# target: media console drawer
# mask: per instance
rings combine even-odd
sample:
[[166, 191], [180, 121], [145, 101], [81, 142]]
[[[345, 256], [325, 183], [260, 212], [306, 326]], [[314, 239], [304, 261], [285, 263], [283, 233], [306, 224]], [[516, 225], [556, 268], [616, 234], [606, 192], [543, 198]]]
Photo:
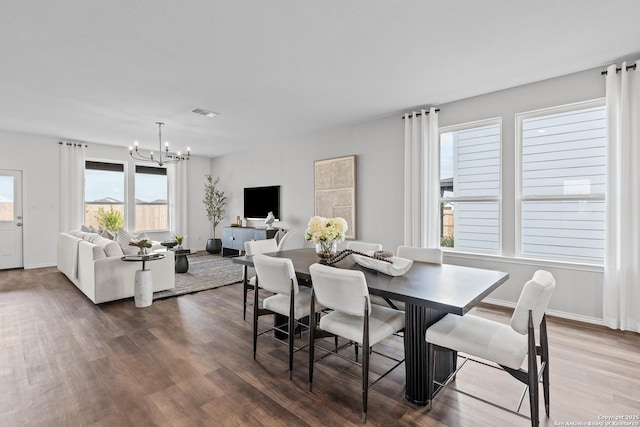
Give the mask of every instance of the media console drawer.
[[244, 250], [244, 244], [246, 241], [257, 240], [264, 240], [274, 238], [277, 231], [277, 229], [273, 229], [269, 230], [265, 229], [260, 229], [252, 227], [235, 227], [227, 226], [223, 228], [222, 249], [222, 255], [227, 256], [232, 254], [237, 255]]

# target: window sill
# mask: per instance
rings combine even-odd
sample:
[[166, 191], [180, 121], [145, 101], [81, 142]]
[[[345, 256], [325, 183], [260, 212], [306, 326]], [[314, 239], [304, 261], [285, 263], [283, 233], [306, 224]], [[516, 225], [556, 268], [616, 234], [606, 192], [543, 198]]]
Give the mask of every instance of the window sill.
[[482, 254], [462, 252], [447, 250], [443, 249], [443, 254], [445, 258], [458, 259], [466, 259], [470, 260], [483, 261], [483, 260], [510, 264], [538, 266], [544, 268], [561, 268], [567, 270], [584, 271], [602, 273], [604, 270], [604, 265], [554, 260], [546, 260], [518, 257], [509, 257], [501, 255]]

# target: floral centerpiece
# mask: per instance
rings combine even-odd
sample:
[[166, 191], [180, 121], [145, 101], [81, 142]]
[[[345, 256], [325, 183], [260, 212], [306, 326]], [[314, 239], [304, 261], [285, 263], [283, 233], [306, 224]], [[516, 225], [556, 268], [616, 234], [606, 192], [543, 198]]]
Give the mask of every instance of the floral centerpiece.
[[143, 255], [147, 253], [146, 249], [152, 247], [152, 244], [146, 239], [142, 239], [138, 240], [132, 240], [129, 242], [129, 246], [135, 246], [139, 248], [138, 256], [139, 255]]
[[313, 216], [309, 222], [305, 234], [306, 241], [313, 241], [316, 245], [316, 251], [320, 257], [328, 258], [337, 252], [337, 242], [345, 239], [345, 233], [348, 228], [346, 220], [340, 217], [328, 218], [317, 216]]

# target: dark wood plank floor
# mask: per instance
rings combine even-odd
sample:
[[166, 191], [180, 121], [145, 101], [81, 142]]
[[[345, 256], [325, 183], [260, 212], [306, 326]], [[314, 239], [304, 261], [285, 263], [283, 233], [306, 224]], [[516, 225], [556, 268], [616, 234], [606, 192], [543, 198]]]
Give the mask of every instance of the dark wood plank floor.
[[[258, 361], [252, 360], [250, 323], [242, 320], [240, 284], [156, 302], [150, 307], [136, 310], [132, 299], [95, 306], [54, 268], [0, 271], [0, 426], [149, 426], [252, 425], [261, 426], [347, 425], [360, 424], [360, 383], [327, 366], [317, 366], [313, 393], [307, 391], [306, 351], [297, 352], [292, 382], [287, 377], [286, 348], [265, 337], [259, 340]], [[549, 323], [551, 367], [551, 418], [542, 417], [542, 425], [551, 426], [564, 422], [597, 422], [599, 416], [640, 415], [640, 335], [551, 318]], [[528, 421], [448, 391], [441, 393], [431, 412], [407, 402], [403, 397], [404, 371], [401, 367], [370, 390], [368, 426], [410, 425], [443, 426], [527, 426]], [[490, 368], [472, 365], [458, 376], [457, 386], [514, 406], [522, 389], [507, 375]], [[507, 323], [510, 312], [505, 309], [482, 305], [475, 313]], [[399, 340], [387, 343], [384, 349], [400, 355], [403, 346]], [[383, 363], [375, 362], [372, 369], [381, 369]]]

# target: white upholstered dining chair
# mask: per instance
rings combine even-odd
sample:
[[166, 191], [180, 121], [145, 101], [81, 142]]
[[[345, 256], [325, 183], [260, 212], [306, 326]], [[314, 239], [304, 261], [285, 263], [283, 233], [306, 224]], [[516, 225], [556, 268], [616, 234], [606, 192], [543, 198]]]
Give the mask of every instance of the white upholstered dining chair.
[[368, 393], [368, 388], [404, 361], [387, 356], [396, 362], [392, 368], [370, 384], [369, 379], [369, 357], [373, 346], [403, 329], [405, 325], [405, 313], [386, 307], [372, 305], [369, 301], [369, 294], [365, 277], [361, 271], [336, 268], [314, 263], [309, 269], [313, 285], [312, 312], [320, 304], [334, 311], [320, 317], [319, 328], [312, 322], [310, 326], [309, 339], [309, 390], [312, 390], [315, 356], [315, 348], [322, 350], [329, 355], [339, 355], [337, 349], [334, 352], [316, 344], [316, 338], [339, 336], [347, 339], [350, 345], [352, 342], [363, 347], [362, 363], [342, 357], [361, 366], [362, 396], [362, 421], [366, 421]]
[[[255, 240], [244, 242], [245, 254], [249, 256], [279, 251], [275, 239], [267, 239], [265, 240]], [[255, 272], [253, 268], [248, 267], [244, 270], [243, 285], [243, 320], [246, 320], [247, 298], [248, 291], [255, 289]]]
[[[281, 333], [286, 334], [288, 338], [289, 356], [289, 378], [292, 378], [295, 330], [302, 318], [308, 317], [310, 323], [315, 323], [316, 316], [311, 314], [311, 300], [312, 296], [311, 289], [306, 287], [299, 287], [292, 261], [286, 258], [281, 258], [258, 254], [253, 257], [256, 275], [254, 295], [253, 322], [253, 357], [256, 358], [258, 336], [276, 330]], [[272, 324], [265, 330], [259, 333], [259, 324], [267, 324], [258, 319], [265, 315], [280, 315], [288, 318], [286, 325], [276, 325]], [[261, 309], [259, 299], [260, 289], [264, 289], [274, 294], [263, 299]], [[315, 310], [319, 311], [325, 308], [322, 304], [315, 304]], [[287, 326], [286, 330], [282, 326]]]
[[364, 242], [358, 241], [348, 241], [346, 245], [346, 249], [348, 249], [364, 253], [369, 252], [373, 252], [382, 250], [382, 244]]
[[[538, 393], [539, 371], [542, 377], [545, 407], [546, 414], [549, 415], [549, 361], [545, 311], [554, 291], [556, 283], [551, 273], [539, 269], [525, 285], [511, 319], [511, 324], [507, 325], [470, 314], [460, 316], [449, 314], [428, 328], [426, 332], [429, 378], [433, 378], [435, 362], [435, 352], [439, 350], [456, 351], [492, 362], [526, 385], [529, 391], [530, 409], [530, 418], [532, 426], [538, 426]], [[452, 387], [448, 385], [466, 361], [474, 359], [466, 358], [457, 370], [443, 383], [431, 382], [428, 388], [429, 408], [431, 408], [434, 395], [434, 384], [454, 390], [522, 417], [527, 418], [519, 412], [525, 393], [523, 392], [518, 406], [515, 411], [505, 408]], [[539, 345], [536, 344], [535, 329], [539, 328]], [[528, 370], [520, 369], [526, 357]], [[540, 355], [540, 368], [538, 368], [537, 355]]]
[[307, 246], [307, 243], [305, 239], [305, 235], [303, 231], [293, 229], [295, 230], [289, 230], [280, 240], [278, 244], [278, 250], [282, 251], [285, 250], [301, 249]]

